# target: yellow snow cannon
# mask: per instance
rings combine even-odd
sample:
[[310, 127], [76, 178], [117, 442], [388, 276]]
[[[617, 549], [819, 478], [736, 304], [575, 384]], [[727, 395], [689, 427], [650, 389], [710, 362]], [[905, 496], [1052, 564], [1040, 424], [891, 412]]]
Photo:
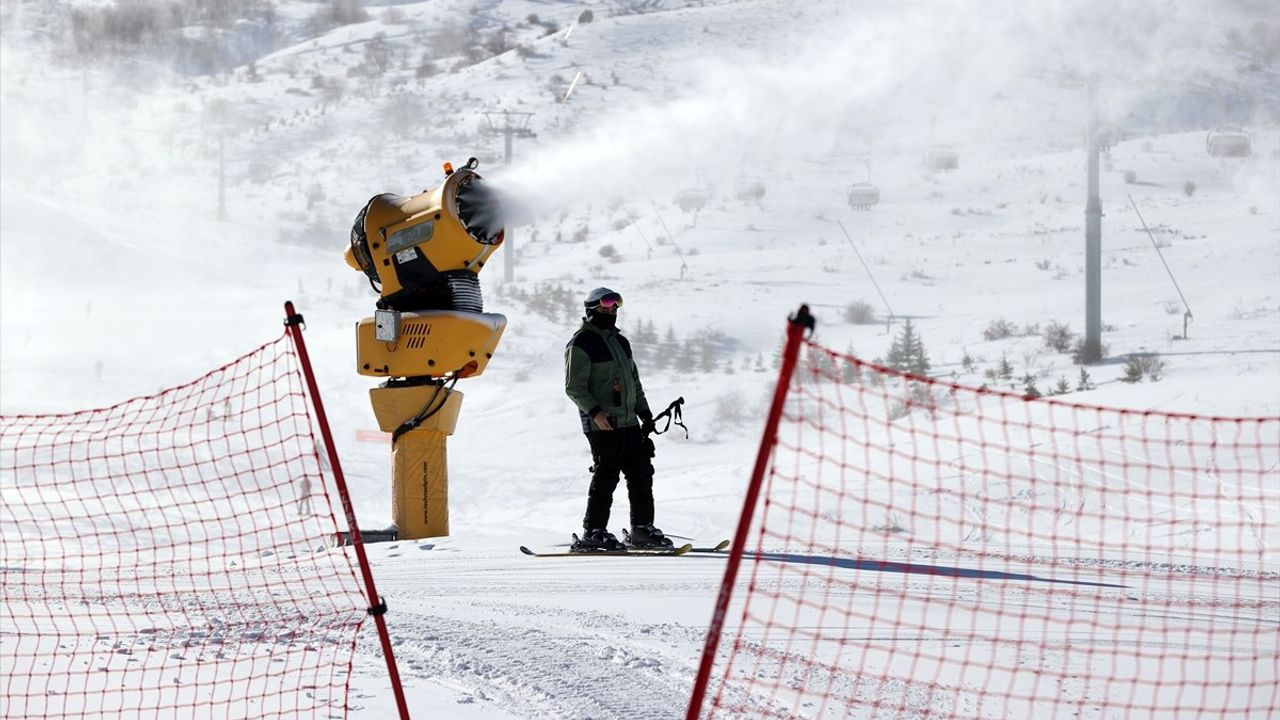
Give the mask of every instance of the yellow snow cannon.
[[504, 315], [483, 312], [478, 273], [504, 240], [504, 229], [497, 195], [475, 171], [478, 162], [472, 157], [461, 169], [444, 164], [445, 180], [436, 187], [410, 197], [388, 194], [374, 196], [357, 215], [345, 255], [346, 263], [365, 274], [379, 298], [375, 314], [356, 323], [356, 368], [359, 375], [386, 378], [370, 395], [379, 428], [392, 434], [392, 514], [400, 539], [439, 537], [449, 534], [445, 438], [454, 431], [463, 394], [452, 389], [457, 380], [483, 373], [507, 325]]

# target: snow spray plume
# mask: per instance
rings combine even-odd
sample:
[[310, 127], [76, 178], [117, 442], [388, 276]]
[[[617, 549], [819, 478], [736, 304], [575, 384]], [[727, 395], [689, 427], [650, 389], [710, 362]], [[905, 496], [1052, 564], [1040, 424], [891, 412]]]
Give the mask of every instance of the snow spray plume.
[[[1198, 54], [1209, 51], [1221, 37], [1204, 33], [1185, 3], [1162, 0], [1135, 2], [1072, 1], [923, 4], [917, 13], [840, 1], [788, 6], [761, 20], [777, 21], [763, 38], [736, 26], [722, 31], [743, 33], [741, 45], [727, 57], [671, 59], [682, 71], [674, 88], [642, 95], [634, 104], [598, 112], [582, 103], [572, 121], [579, 129], [558, 143], [529, 151], [498, 181], [542, 215], [569, 207], [608, 203], [627, 196], [667, 197], [682, 188], [776, 178], [803, 184], [809, 162], [838, 163], [844, 157], [873, 153], [914, 158], [934, 144], [983, 144], [1001, 151], [1020, 141], [1038, 150], [1078, 148], [1088, 117], [1086, 83], [1095, 80], [1109, 116], [1140, 122], [1152, 105], [1154, 88], [1170, 82], [1194, 85]], [[1243, 0], [1233, 19], [1248, 23], [1251, 5]], [[1193, 105], [1181, 112], [1204, 112]], [[582, 102], [581, 90], [570, 102]]]

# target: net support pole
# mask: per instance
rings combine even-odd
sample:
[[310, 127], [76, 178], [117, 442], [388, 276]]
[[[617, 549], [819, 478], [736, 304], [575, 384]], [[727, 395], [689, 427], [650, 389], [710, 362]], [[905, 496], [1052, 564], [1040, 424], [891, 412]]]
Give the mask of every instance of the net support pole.
[[369, 613], [374, 619], [388, 671], [399, 714], [400, 720], [410, 720], [406, 701], [394, 657], [392, 647], [384, 616], [387, 607], [378, 597], [370, 565], [367, 558], [350, 497], [302, 335], [303, 317], [295, 311], [292, 302], [286, 301], [284, 306], [286, 315], [285, 324], [299, 356], [300, 363], [325, 447], [337, 490], [350, 533], [351, 544], [355, 551], [365, 586]]
[[812, 331], [815, 323], [807, 305], [801, 305], [796, 314], [789, 318], [786, 341], [782, 356], [779, 374], [753, 470], [703, 649], [701, 660], [686, 715], [686, 720], [695, 720], [699, 718], [733, 589], [744, 552], [748, 534], [765, 473], [776, 442], [777, 432], [791, 379], [798, 360], [799, 350], [806, 329]]

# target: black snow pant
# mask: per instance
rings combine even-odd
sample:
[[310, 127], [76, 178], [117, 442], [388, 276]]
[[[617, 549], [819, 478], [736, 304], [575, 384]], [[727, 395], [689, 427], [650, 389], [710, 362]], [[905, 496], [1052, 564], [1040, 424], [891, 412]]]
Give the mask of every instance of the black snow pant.
[[607, 528], [614, 492], [618, 484], [620, 472], [626, 476], [631, 526], [652, 524], [654, 519], [654, 504], [652, 486], [654, 471], [648, 445], [638, 425], [609, 431], [594, 431], [586, 434], [593, 455], [592, 475], [584, 521], [584, 529]]

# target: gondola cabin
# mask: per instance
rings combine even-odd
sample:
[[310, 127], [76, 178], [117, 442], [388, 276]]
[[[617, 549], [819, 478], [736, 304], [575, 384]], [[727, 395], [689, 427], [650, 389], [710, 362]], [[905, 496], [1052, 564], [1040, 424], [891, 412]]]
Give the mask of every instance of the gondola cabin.
[[1249, 135], [1242, 131], [1214, 131], [1209, 133], [1206, 139], [1206, 146], [1209, 155], [1215, 157], [1247, 157], [1251, 155], [1251, 143]]
[[954, 147], [944, 146], [940, 146], [929, 149], [925, 153], [923, 159], [923, 163], [925, 167], [932, 171], [948, 171], [958, 169], [958, 152]]
[[856, 210], [867, 210], [878, 203], [880, 199], [880, 191], [878, 187], [869, 183], [856, 183], [849, 188], [847, 196], [849, 206]]
[[704, 191], [696, 189], [690, 189], [679, 192], [675, 198], [675, 203], [684, 213], [697, 212], [704, 208], [707, 203], [708, 199], [707, 195]]

